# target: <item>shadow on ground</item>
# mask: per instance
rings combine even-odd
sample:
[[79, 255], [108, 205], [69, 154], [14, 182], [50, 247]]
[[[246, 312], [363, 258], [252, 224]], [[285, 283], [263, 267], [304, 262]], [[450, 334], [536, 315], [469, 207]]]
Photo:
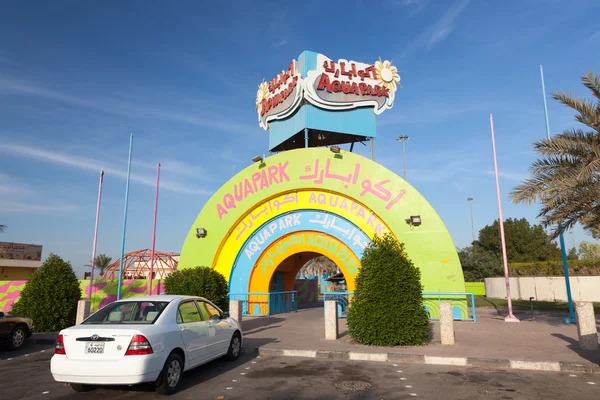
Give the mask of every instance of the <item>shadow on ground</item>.
[[285, 318], [273, 317], [257, 317], [255, 318], [242, 320], [242, 326], [244, 335], [247, 335], [264, 331], [270, 329], [277, 328], [282, 325], [277, 325], [285, 321]]
[[600, 350], [590, 351], [581, 349], [577, 340], [562, 334], [554, 333], [551, 335], [564, 341], [568, 343], [568, 348], [577, 354], [581, 357], [593, 363], [600, 364]]
[[39, 352], [44, 351], [44, 352], [53, 353], [53, 345], [43, 344], [36, 344], [35, 341], [29, 340], [23, 348], [19, 350], [11, 350], [4, 344], [0, 345], [0, 360], [5, 360], [18, 357], [25, 356]]
[[[182, 383], [178, 393], [184, 393], [192, 390], [197, 386], [237, 368], [242, 365], [256, 358], [258, 352], [245, 352], [241, 354], [239, 359], [233, 362], [230, 362], [223, 359], [218, 359], [184, 373]], [[118, 392], [127, 392], [127, 397], [135, 397], [136, 394], [147, 393], [144, 396], [160, 398], [156, 391], [154, 384], [148, 383], [134, 386], [101, 386], [94, 389], [92, 393], [102, 394], [105, 398], [116, 397]], [[73, 392], [68, 398], [78, 399], [82, 397], [80, 393]]]

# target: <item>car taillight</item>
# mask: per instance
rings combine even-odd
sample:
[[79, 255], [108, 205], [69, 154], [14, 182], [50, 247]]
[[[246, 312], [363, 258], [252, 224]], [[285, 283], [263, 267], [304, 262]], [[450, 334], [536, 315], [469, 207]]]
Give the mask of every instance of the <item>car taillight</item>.
[[141, 355], [145, 355], [152, 354], [153, 350], [147, 338], [142, 335], [134, 335], [128, 348], [124, 356]]
[[58, 335], [57, 339], [55, 343], [55, 354], [60, 355], [66, 355], [66, 353], [64, 343], [63, 335]]

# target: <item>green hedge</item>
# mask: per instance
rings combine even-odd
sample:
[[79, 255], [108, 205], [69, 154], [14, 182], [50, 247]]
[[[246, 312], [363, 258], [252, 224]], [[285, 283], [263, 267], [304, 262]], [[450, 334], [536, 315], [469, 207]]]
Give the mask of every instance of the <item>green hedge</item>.
[[[513, 263], [509, 264], [509, 271], [511, 276], [563, 276], [563, 265], [561, 260], [557, 260], [553, 261], [546, 261], [519, 263]], [[569, 271], [570, 275], [577, 276], [600, 276], [600, 260], [568, 260]]]
[[11, 315], [18, 316], [27, 316], [33, 318], [35, 329], [39, 332], [57, 332], [65, 328], [75, 325], [78, 302], [82, 296], [79, 282], [69, 262], [54, 254], [50, 254], [39, 269], [35, 271], [21, 292], [21, 298], [12, 306]]
[[356, 280], [356, 287], [347, 318], [348, 329], [351, 337], [361, 344], [379, 346], [410, 346], [426, 344], [429, 340], [429, 321], [424, 308], [420, 275], [420, 271], [405, 254], [403, 246], [391, 234], [387, 233], [383, 237], [375, 236], [363, 253], [360, 270]]
[[170, 295], [186, 295], [203, 297], [211, 301], [223, 311], [227, 312], [229, 303], [228, 294], [228, 285], [224, 276], [218, 272], [208, 267], [195, 267], [176, 271], [167, 276], [164, 281], [165, 288], [165, 292]]

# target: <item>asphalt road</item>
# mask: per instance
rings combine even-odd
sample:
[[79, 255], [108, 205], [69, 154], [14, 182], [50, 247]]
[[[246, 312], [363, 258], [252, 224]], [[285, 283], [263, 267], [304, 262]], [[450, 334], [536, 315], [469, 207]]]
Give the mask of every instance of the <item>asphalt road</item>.
[[[390, 399], [421, 398], [450, 400], [469, 399], [543, 399], [580, 400], [600, 398], [600, 375], [568, 374], [549, 372], [506, 372], [458, 367], [445, 367], [410, 364], [398, 365], [387, 363], [336, 361], [297, 358], [261, 357], [245, 354], [236, 362], [216, 361], [185, 374], [183, 390], [170, 398], [176, 399], [271, 400], [311, 399], [318, 400], [343, 399], [347, 400], [364, 399]], [[73, 392], [70, 387], [54, 382], [49, 371], [49, 361], [52, 354], [51, 348], [43, 352], [37, 347], [33, 347], [26, 351], [7, 357], [11, 352], [0, 351], [0, 396], [1, 400], [26, 399], [141, 399], [162, 398], [148, 387], [118, 388], [100, 388], [90, 393], [80, 394]]]

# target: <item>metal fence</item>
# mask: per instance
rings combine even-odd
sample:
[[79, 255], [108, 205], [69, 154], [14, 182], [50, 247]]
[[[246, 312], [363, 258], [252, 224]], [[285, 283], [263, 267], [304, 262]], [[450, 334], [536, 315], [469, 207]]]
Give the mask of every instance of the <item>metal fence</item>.
[[229, 300], [242, 300], [242, 309], [243, 315], [256, 316], [268, 316], [285, 313], [294, 312], [298, 310], [298, 291], [290, 291], [286, 292], [260, 292], [238, 293], [229, 293]]
[[338, 309], [338, 316], [341, 318], [346, 318], [348, 309], [353, 297], [353, 292], [323, 292], [324, 301], [332, 300], [336, 300], [338, 303], [337, 307]]
[[[422, 292], [424, 307], [429, 319], [432, 320], [439, 320], [439, 303], [443, 301], [452, 302], [453, 320], [470, 321], [476, 322], [476, 311], [474, 294], [466, 292]], [[346, 318], [348, 309], [353, 297], [354, 292], [323, 292], [324, 301], [331, 300], [338, 300], [338, 315], [342, 318]]]
[[[258, 316], [268, 316], [285, 313], [294, 312], [298, 310], [298, 291], [291, 291], [287, 292], [258, 292], [229, 294], [229, 300], [242, 300], [243, 315]], [[473, 293], [463, 292], [424, 292], [422, 293], [425, 310], [430, 320], [439, 320], [439, 303], [443, 301], [452, 302], [453, 320], [470, 321], [476, 322], [476, 318], [475, 298]], [[350, 306], [354, 292], [322, 292], [325, 301], [330, 300], [336, 300], [338, 303], [338, 314], [340, 318], [346, 318], [348, 309]]]

